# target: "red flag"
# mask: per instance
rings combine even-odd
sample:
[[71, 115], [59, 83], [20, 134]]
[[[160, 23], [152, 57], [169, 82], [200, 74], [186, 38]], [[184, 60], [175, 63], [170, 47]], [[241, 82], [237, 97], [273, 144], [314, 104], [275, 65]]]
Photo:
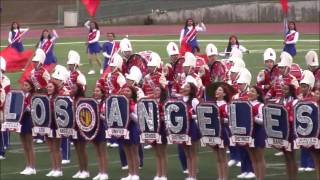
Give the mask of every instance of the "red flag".
[[102, 75], [101, 74], [100, 79], [105, 79], [107, 75], [110, 71], [110, 67], [108, 66], [104, 71]]
[[100, 0], [82, 0], [83, 5], [86, 7], [88, 14], [92, 17], [94, 17], [96, 13], [98, 7], [100, 3]]
[[6, 61], [6, 71], [8, 72], [12, 72], [21, 71], [25, 66], [28, 61], [28, 59], [32, 57], [33, 53], [33, 50], [28, 49], [20, 53], [15, 49], [10, 47], [6, 47], [8, 48], [4, 48], [0, 53], [0, 57], [1, 55]]
[[288, 11], [288, 0], [280, 0], [281, 2], [283, 12], [285, 15]]

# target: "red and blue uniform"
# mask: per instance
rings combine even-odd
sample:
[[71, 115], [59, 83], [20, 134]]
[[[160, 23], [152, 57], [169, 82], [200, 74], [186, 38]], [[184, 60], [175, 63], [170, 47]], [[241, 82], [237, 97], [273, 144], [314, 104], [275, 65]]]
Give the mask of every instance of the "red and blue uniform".
[[291, 30], [286, 33], [285, 41], [285, 45], [283, 49], [283, 51], [288, 52], [293, 58], [296, 54], [296, 49], [295, 45], [297, 42], [299, 37], [299, 33], [298, 32], [294, 30]]
[[101, 99], [96, 100], [98, 101], [99, 105], [100, 117], [98, 118], [99, 120], [98, 125], [99, 123], [99, 127], [96, 137], [92, 140], [95, 142], [104, 142], [106, 141], [105, 134], [106, 127], [104, 121], [105, 115], [104, 117], [105, 111], [105, 101]]
[[[1, 124], [4, 119], [4, 108], [6, 96], [9, 93], [10, 89], [10, 81], [8, 77], [3, 74], [2, 73], [2, 78], [0, 82], [0, 122]], [[0, 134], [0, 156], [4, 156], [5, 154], [5, 147], [8, 148], [9, 144], [10, 137], [9, 136], [9, 131], [1, 131]]]
[[19, 52], [25, 51], [24, 50], [24, 49], [21, 39], [22, 34], [29, 29], [25, 29], [19, 28], [21, 29], [14, 29], [14, 30], [9, 32], [9, 34], [8, 41], [11, 47], [15, 49]]
[[50, 79], [50, 75], [47, 70], [43, 67], [42, 66], [40, 67], [32, 70], [30, 76], [30, 78], [32, 82], [35, 87], [36, 90], [41, 90], [46, 88], [48, 83]]
[[30, 134], [32, 133], [33, 123], [31, 117], [31, 100], [32, 94], [28, 93], [24, 93], [25, 97], [23, 112], [22, 118], [20, 122], [21, 126], [21, 130], [20, 133], [23, 134]]
[[109, 62], [114, 53], [116, 53], [118, 51], [119, 47], [119, 42], [114, 40], [115, 41], [108, 41], [103, 44], [102, 48], [104, 59], [104, 71], [108, 66]]
[[45, 65], [54, 64], [58, 63], [57, 62], [57, 59], [54, 53], [54, 44], [57, 37], [55, 36], [54, 36], [50, 39], [44, 39], [39, 42], [38, 48], [40, 48], [45, 52], [46, 56], [46, 58], [44, 62]]
[[144, 79], [142, 87], [143, 93], [144, 91], [145, 96], [150, 97], [154, 94], [154, 88], [161, 85], [164, 89], [166, 85], [166, 80], [162, 73], [161, 73], [157, 71], [156, 72], [150, 73], [145, 76]]
[[262, 120], [262, 109], [264, 105], [264, 104], [256, 100], [254, 101], [250, 101], [250, 102], [252, 106], [253, 118], [254, 122], [253, 129], [253, 135], [254, 143], [255, 147], [264, 148], [265, 146], [266, 133], [262, 122], [262, 124], [257, 123], [255, 120], [255, 118], [261, 118]]
[[[220, 121], [221, 125], [221, 137], [223, 141], [224, 145], [224, 147], [229, 146], [230, 142], [229, 138], [230, 136], [230, 129], [227, 121], [224, 120], [228, 119], [228, 106], [226, 101], [222, 100], [223, 101], [216, 101], [216, 103], [219, 109], [219, 113], [221, 122]], [[236, 159], [235, 157], [234, 160]], [[233, 159], [232, 157], [231, 159]]]

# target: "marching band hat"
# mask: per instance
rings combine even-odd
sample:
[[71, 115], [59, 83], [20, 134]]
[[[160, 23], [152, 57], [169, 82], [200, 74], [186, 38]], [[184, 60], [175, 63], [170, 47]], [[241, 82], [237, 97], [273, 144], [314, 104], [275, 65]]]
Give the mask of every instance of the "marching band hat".
[[68, 65], [71, 64], [78, 65], [79, 67], [80, 63], [80, 56], [78, 52], [73, 50], [70, 50], [68, 54], [68, 59], [67, 63]]
[[218, 50], [216, 46], [214, 44], [210, 43], [206, 46], [206, 54], [208, 57], [214, 55], [218, 55]]
[[35, 55], [32, 59], [33, 62], [38, 62], [42, 64], [44, 63], [46, 56], [45, 52], [41, 49], [39, 48], [38, 48], [35, 53]]
[[126, 75], [126, 77], [127, 79], [132, 80], [137, 84], [141, 81], [142, 77], [142, 74], [140, 69], [136, 66], [132, 66], [128, 75]]
[[2, 71], [6, 71], [6, 61], [1, 55], [0, 57], [0, 66]]
[[280, 56], [280, 63], [278, 63], [278, 66], [283, 67], [291, 67], [292, 63], [293, 60], [291, 55], [288, 53], [284, 51], [283, 51]]
[[310, 71], [309, 70], [305, 70], [303, 73], [303, 78], [300, 82], [300, 84], [305, 84], [309, 85], [311, 89], [314, 87], [315, 82], [315, 78], [314, 74]]
[[110, 66], [116, 67], [121, 70], [122, 69], [123, 61], [122, 57], [117, 53], [113, 55], [111, 59], [111, 61], [109, 65]]
[[132, 51], [133, 50], [132, 47], [131, 42], [128, 40], [130, 39], [124, 38], [120, 41], [120, 50], [123, 52], [128, 51]]
[[151, 58], [149, 59], [152, 59], [148, 62], [147, 66], [154, 66], [158, 68], [160, 68], [161, 64], [161, 58], [158, 53], [154, 52], [152, 52], [150, 56]]
[[276, 54], [275, 50], [271, 48], [267, 48], [264, 52], [263, 56], [264, 60], [264, 61], [269, 60], [271, 60], [275, 62], [276, 60]]
[[236, 57], [233, 59], [234, 65], [230, 68], [230, 72], [236, 72], [236, 73], [241, 71], [242, 68], [245, 68], [245, 62], [240, 58]]
[[169, 56], [176, 55], [180, 54], [179, 53], [179, 50], [177, 44], [173, 42], [169, 42], [166, 49], [167, 49], [167, 52]]
[[195, 67], [196, 63], [196, 57], [190, 52], [186, 52], [185, 55], [185, 63], [184, 61], [183, 66], [186, 66]]
[[52, 78], [60, 80], [64, 82], [66, 82], [69, 76], [69, 74], [67, 68], [61, 65], [56, 65], [56, 66], [53, 73], [52, 74]]
[[308, 66], [319, 66], [319, 62], [317, 53], [314, 51], [312, 50], [308, 52], [305, 57], [306, 63]]
[[252, 77], [251, 73], [250, 72], [247, 68], [242, 68], [240, 74], [239, 79], [238, 77], [237, 83], [244, 83], [248, 85], [250, 85]]

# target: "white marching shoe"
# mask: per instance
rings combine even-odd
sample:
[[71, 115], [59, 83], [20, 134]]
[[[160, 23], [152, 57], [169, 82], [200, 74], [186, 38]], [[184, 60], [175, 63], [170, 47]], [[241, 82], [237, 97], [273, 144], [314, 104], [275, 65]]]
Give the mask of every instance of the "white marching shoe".
[[308, 172], [315, 171], [315, 168], [308, 167], [304, 169], [306, 170], [304, 171]]
[[250, 173], [246, 173], [248, 174], [243, 178], [247, 179], [251, 179], [256, 178], [255, 174], [252, 172], [248, 172]]
[[236, 161], [232, 159], [233, 160], [229, 160], [228, 162], [228, 166], [231, 167], [237, 163], [237, 161]]
[[47, 177], [51, 177], [55, 171], [56, 170], [51, 170], [50, 172], [46, 174]]
[[160, 180], [160, 177], [158, 176], [156, 176], [152, 179], [155, 180]]
[[137, 175], [132, 175], [131, 180], [140, 180], [139, 176]]
[[80, 179], [85, 179], [90, 177], [90, 176], [89, 172], [85, 171], [82, 171], [78, 177]]
[[72, 178], [79, 178], [79, 177], [81, 173], [81, 171], [78, 171], [77, 173], [72, 176]]
[[4, 160], [5, 158], [5, 156], [1, 155], [0, 156], [0, 160]]
[[109, 178], [108, 174], [103, 173], [102, 175], [101, 173], [99, 180], [108, 180]]
[[168, 180], [166, 179], [168, 178], [163, 176], [158, 179], [160, 180]]
[[88, 75], [92, 75], [96, 73], [95, 72], [94, 70], [90, 70], [88, 73]]
[[144, 148], [145, 149], [147, 150], [152, 148], [152, 146], [150, 145], [145, 145]]
[[62, 159], [61, 164], [69, 164], [70, 162], [70, 160], [63, 160]]
[[20, 173], [20, 174], [25, 175], [31, 175], [36, 174], [36, 170], [33, 168], [27, 167], [21, 172]]
[[121, 169], [123, 170], [127, 170], [128, 169], [128, 165], [124, 166], [122, 166]]
[[101, 175], [101, 173], [98, 173], [95, 177], [94, 176], [92, 180], [99, 180]]
[[305, 171], [306, 168], [300, 167], [299, 166], [298, 171], [301, 172]]
[[59, 177], [63, 176], [63, 172], [58, 170], [54, 171], [54, 173], [50, 176], [53, 177]]
[[131, 180], [132, 179], [132, 175], [127, 175], [129, 176], [119, 179], [122, 180]]
[[246, 172], [244, 172], [239, 175], [237, 175], [237, 178], [242, 179], [246, 178], [244, 177], [249, 173]]

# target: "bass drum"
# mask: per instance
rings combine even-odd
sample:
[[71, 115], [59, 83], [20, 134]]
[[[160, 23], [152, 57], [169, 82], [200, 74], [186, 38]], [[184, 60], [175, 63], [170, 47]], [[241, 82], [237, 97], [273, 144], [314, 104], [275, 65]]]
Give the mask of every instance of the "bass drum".
[[141, 72], [144, 77], [147, 73], [147, 62], [141, 55], [137, 54], [134, 54], [130, 56], [126, 63], [127, 68], [128, 72], [129, 72], [132, 66], [134, 66], [138, 67], [141, 71]]

